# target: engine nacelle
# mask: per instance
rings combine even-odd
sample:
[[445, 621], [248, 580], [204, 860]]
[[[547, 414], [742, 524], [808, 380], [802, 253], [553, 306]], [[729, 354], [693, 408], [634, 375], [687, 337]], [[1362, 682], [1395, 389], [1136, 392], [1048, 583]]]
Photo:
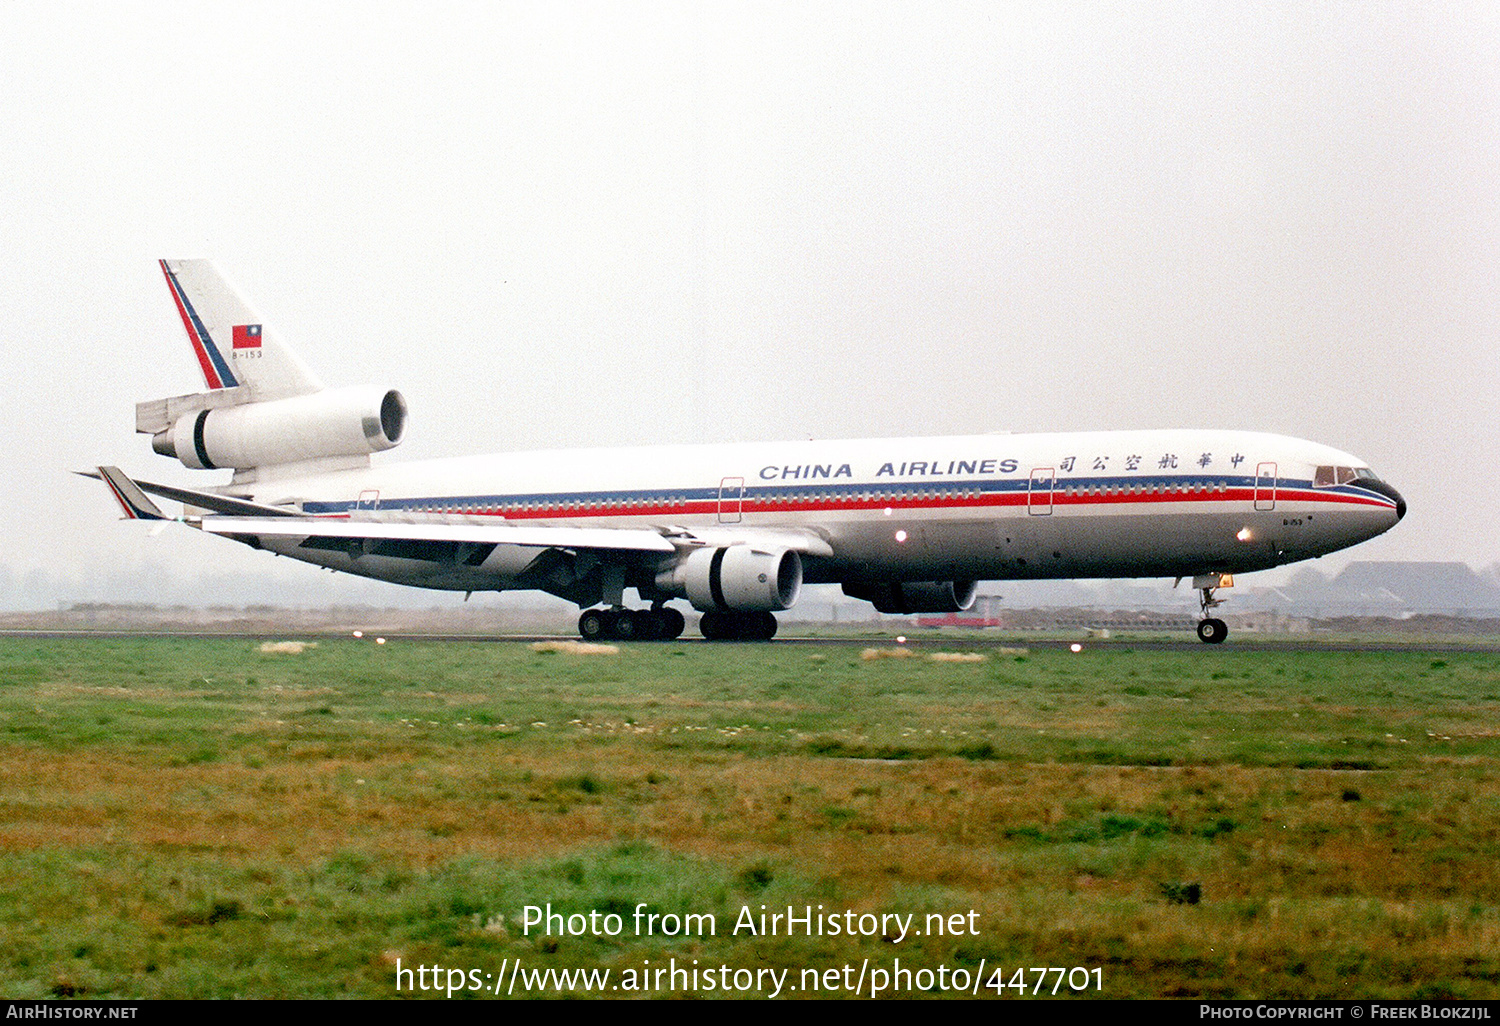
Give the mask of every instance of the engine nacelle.
[[407, 404], [399, 392], [370, 387], [350, 387], [284, 399], [250, 403], [184, 414], [169, 429], [153, 436], [153, 449], [196, 469], [234, 468], [241, 469], [292, 463], [330, 457], [362, 456], [394, 447], [402, 439], [407, 417]]
[[676, 565], [658, 575], [656, 581], [658, 587], [673, 594], [683, 595], [700, 611], [776, 611], [787, 609], [794, 604], [799, 594], [803, 576], [801, 559], [795, 551], [783, 550], [763, 551], [746, 544], [697, 549]]
[[879, 612], [889, 614], [950, 613], [965, 611], [973, 606], [977, 589], [977, 581], [936, 581], [929, 582], [845, 583], [842, 588], [846, 595], [871, 602]]

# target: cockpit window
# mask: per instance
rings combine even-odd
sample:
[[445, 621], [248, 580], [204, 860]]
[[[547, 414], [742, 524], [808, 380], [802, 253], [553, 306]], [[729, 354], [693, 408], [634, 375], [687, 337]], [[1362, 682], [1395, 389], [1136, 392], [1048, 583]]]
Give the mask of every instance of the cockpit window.
[[1327, 465], [1316, 467], [1313, 482], [1314, 487], [1320, 488], [1331, 487], [1349, 483], [1356, 480], [1377, 480], [1375, 473], [1368, 468], [1357, 468]]

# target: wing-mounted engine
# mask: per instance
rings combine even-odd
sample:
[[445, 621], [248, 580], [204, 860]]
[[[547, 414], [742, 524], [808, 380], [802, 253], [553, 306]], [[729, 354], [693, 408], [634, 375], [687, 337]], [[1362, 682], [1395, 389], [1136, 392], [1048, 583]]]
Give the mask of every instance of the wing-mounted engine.
[[153, 451], [174, 458], [193, 469], [233, 468], [238, 470], [341, 457], [362, 457], [397, 446], [404, 433], [408, 414], [406, 401], [398, 391], [370, 387], [350, 387], [267, 401], [244, 401], [234, 388], [139, 404], [137, 408], [137, 431], [153, 435]]
[[656, 575], [656, 587], [669, 594], [686, 597], [699, 611], [778, 611], [790, 608], [798, 598], [803, 576], [801, 559], [797, 552], [787, 549], [763, 549], [747, 543], [727, 546], [695, 549], [673, 566]]
[[879, 612], [889, 614], [949, 613], [965, 611], [973, 606], [977, 589], [977, 581], [936, 581], [932, 582], [917, 582], [847, 583], [843, 585], [843, 592], [851, 597], [871, 602]]

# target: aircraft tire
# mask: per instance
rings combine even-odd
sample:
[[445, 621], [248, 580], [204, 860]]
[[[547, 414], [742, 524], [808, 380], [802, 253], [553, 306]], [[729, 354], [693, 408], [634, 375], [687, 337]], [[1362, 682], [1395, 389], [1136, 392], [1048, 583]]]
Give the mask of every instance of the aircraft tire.
[[686, 617], [679, 611], [672, 608], [664, 607], [658, 610], [653, 611], [653, 615], [660, 625], [659, 636], [662, 640], [674, 640], [680, 637], [686, 628]]
[[1197, 635], [1200, 641], [1209, 644], [1218, 644], [1223, 642], [1228, 634], [1227, 624], [1223, 620], [1216, 618], [1207, 618], [1200, 621], [1197, 626]]
[[590, 609], [584, 611], [580, 616], [578, 623], [578, 632], [585, 641], [598, 641], [606, 636], [608, 625], [604, 610]]
[[711, 641], [729, 640], [748, 641], [769, 641], [777, 634], [778, 623], [774, 615], [768, 612], [710, 611], [705, 613], [700, 621], [699, 628], [704, 638]]

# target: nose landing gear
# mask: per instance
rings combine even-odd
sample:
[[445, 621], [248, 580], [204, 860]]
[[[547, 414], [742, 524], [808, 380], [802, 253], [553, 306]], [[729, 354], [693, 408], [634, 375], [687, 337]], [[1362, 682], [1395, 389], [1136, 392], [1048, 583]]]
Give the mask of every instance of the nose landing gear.
[[[1194, 582], [1200, 590], [1200, 605], [1203, 618], [1197, 624], [1196, 631], [1199, 641], [1209, 644], [1220, 644], [1228, 637], [1228, 625], [1221, 619], [1209, 615], [1211, 610], [1221, 604], [1224, 600], [1216, 598], [1215, 593], [1219, 586], [1232, 586], [1232, 579], [1225, 575], [1208, 575], [1196, 578]], [[1206, 580], [1214, 583], [1205, 583]]]
[[1219, 618], [1208, 617], [1199, 621], [1196, 628], [1197, 635], [1200, 641], [1210, 644], [1222, 643], [1228, 635], [1228, 629], [1226, 623]]

